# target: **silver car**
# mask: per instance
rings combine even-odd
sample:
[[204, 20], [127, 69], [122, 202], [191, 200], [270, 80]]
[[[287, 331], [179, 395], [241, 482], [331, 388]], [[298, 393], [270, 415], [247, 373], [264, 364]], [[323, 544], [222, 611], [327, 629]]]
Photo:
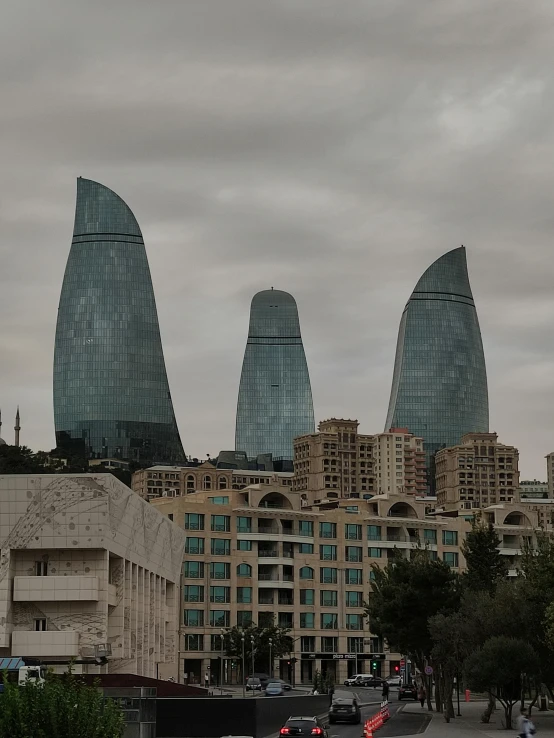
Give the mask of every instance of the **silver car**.
[[283, 686], [281, 682], [269, 682], [265, 688], [265, 696], [281, 696], [284, 694], [284, 690]]

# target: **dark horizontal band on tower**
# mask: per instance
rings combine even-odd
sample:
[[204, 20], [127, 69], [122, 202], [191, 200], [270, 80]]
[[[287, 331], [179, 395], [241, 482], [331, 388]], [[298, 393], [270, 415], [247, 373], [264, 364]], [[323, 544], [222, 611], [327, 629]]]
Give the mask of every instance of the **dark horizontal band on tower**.
[[73, 234], [73, 238], [88, 236], [97, 235], [102, 235], [123, 236], [127, 236], [135, 238], [142, 238], [142, 235], [124, 233], [114, 232], [89, 232], [86, 233]]
[[423, 291], [415, 290], [412, 294], [421, 294], [423, 295], [428, 294], [432, 294], [451, 295], [464, 298], [464, 299], [473, 300], [473, 297], [471, 296], [464, 295], [460, 293], [446, 292], [439, 290], [427, 290]]
[[100, 238], [96, 238], [85, 240], [72, 241], [72, 245], [78, 245], [88, 243], [98, 243], [102, 242], [117, 243], [124, 243], [136, 245], [144, 245], [142, 239], [139, 241], [130, 241], [126, 239], [129, 237], [124, 237], [122, 238], [116, 238], [110, 239]]
[[248, 339], [274, 339], [272, 338], [281, 339], [297, 339], [301, 340], [301, 335], [285, 336], [276, 335], [272, 336], [264, 336], [250, 335], [249, 334]]
[[[452, 299], [433, 297], [414, 297], [412, 296], [409, 302], [414, 301], [442, 301], [450, 303], [463, 304], [475, 308], [475, 305], [473, 300], [466, 302], [462, 300], [456, 299]], [[468, 300], [471, 298], [465, 298]]]
[[256, 345], [277, 346], [302, 346], [301, 338], [294, 342], [289, 341], [285, 342], [276, 342], [272, 339], [267, 341], [257, 340], [253, 341], [249, 340], [247, 341], [247, 345]]

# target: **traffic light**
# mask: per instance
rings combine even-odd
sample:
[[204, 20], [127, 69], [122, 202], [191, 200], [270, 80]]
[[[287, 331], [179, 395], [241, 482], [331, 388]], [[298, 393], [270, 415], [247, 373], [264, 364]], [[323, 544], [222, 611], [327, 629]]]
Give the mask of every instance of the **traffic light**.
[[377, 663], [378, 662], [374, 661], [372, 663], [372, 669], [375, 670], [377, 669]]
[[398, 673], [400, 669], [401, 668], [397, 665], [393, 668], [395, 668], [395, 672], [397, 672]]

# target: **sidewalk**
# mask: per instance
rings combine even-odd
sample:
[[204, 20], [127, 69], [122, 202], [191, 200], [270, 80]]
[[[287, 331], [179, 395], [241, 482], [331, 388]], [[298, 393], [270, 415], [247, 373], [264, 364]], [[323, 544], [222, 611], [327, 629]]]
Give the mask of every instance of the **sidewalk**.
[[[487, 724], [481, 723], [480, 718], [487, 704], [484, 700], [479, 702], [461, 703], [460, 710], [463, 716], [454, 718], [450, 723], [446, 723], [442, 714], [428, 713], [426, 708], [422, 709], [419, 703], [407, 703], [403, 709], [404, 713], [424, 713], [432, 716], [431, 722], [423, 734], [427, 738], [446, 738], [450, 736], [454, 738], [479, 738], [483, 736], [490, 738], [500, 738], [504, 735], [513, 738], [516, 734], [516, 730], [503, 730], [501, 721], [504, 715], [502, 707], [496, 710], [491, 717], [491, 721]], [[554, 711], [540, 712], [533, 708], [532, 719], [537, 729], [537, 736], [548, 738], [554, 738]], [[515, 725], [515, 718], [519, 713], [519, 706], [515, 705], [513, 713]], [[410, 738], [408, 735], [403, 738]]]

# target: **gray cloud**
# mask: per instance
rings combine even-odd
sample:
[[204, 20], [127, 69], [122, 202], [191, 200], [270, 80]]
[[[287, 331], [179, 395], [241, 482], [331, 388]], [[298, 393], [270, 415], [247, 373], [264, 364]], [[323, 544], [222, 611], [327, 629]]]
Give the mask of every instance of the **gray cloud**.
[[182, 437], [188, 452], [196, 456], [233, 446], [235, 404], [252, 294], [273, 284], [296, 295], [319, 419], [335, 414], [359, 418], [366, 432], [383, 430], [401, 310], [422, 271], [440, 254], [460, 244], [466, 245], [488, 362], [492, 429], [520, 448], [523, 476], [545, 477], [543, 456], [554, 448], [554, 430], [550, 417], [554, 394], [554, 358], [549, 329], [554, 319], [552, 236], [553, 147], [552, 38], [554, 7], [546, 0], [523, 4], [517, 0], [419, 0], [278, 0], [167, 0], [163, 3], [6, 0], [0, 29], [0, 282], [1, 402], [5, 437], [18, 401], [22, 407], [25, 442], [36, 448], [52, 447], [51, 370], [57, 303], [71, 236], [76, 175], [97, 179], [118, 192], [131, 205], [144, 232], [156, 292], [169, 375]]

